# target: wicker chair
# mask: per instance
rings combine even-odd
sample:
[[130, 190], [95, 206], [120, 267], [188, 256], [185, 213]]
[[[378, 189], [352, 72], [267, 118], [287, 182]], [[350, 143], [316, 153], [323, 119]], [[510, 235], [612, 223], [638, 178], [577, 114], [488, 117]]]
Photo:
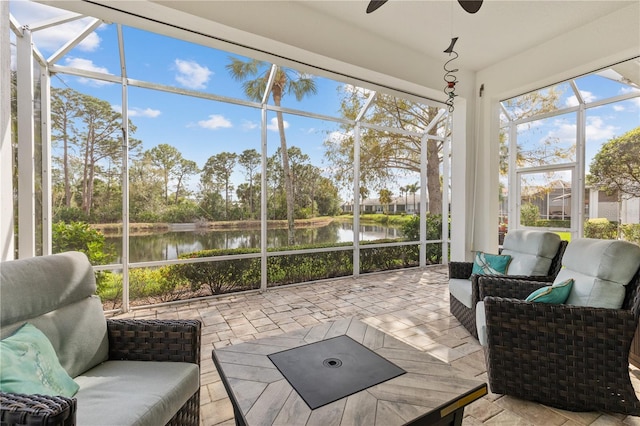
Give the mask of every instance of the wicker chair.
[[[634, 252], [635, 260], [620, 259], [620, 251], [611, 256], [603, 255], [603, 263], [629, 266], [630, 282], [622, 288], [624, 298], [621, 309], [573, 305], [566, 304], [533, 303], [522, 300], [545, 283], [493, 277], [479, 278], [479, 291], [483, 301], [477, 310], [483, 310], [486, 323], [486, 341], [485, 354], [489, 384], [492, 392], [509, 395], [572, 411], [607, 411], [640, 416], [640, 405], [629, 377], [629, 353], [640, 315], [640, 250], [632, 244], [615, 241], [629, 246], [621, 248], [625, 253]], [[572, 273], [565, 267], [557, 280], [564, 279]], [[592, 270], [600, 269], [599, 274], [605, 268], [594, 264]], [[573, 243], [569, 243], [565, 258], [569, 255]], [[484, 321], [479, 314], [478, 323]], [[582, 257], [583, 266], [587, 259]]]
[[[167, 369], [157, 364], [153, 370], [139, 370], [146, 361], [157, 361], [195, 364], [200, 367], [201, 322], [197, 320], [112, 319], [104, 317], [99, 299], [91, 294], [95, 289], [94, 273], [86, 257], [82, 253], [70, 252], [62, 254], [5, 262], [0, 270], [0, 286], [2, 290], [2, 330], [7, 334], [26, 321], [32, 323], [48, 334], [67, 371], [75, 371], [82, 360], [81, 356], [69, 352], [85, 341], [94, 340], [97, 330], [104, 330], [104, 359], [99, 360], [97, 368], [108, 364], [124, 366], [120, 361], [145, 361], [134, 368], [138, 371], [153, 371], [157, 373]], [[87, 408], [78, 392], [74, 397], [34, 395], [0, 392], [0, 425], [77, 425], [79, 411], [84, 410], [84, 422], [93, 417], [93, 407]], [[200, 392], [198, 385], [193, 394], [180, 394], [181, 402], [176, 403], [175, 411], [167, 412], [162, 423], [178, 426], [199, 426]], [[140, 395], [131, 398], [126, 383], [120, 383], [121, 391], [118, 396], [108, 389], [103, 395], [98, 388], [98, 400], [110, 404], [117, 398], [140, 399]], [[96, 375], [102, 378], [101, 382], [118, 382], [121, 376]], [[116, 404], [100, 409], [115, 411], [124, 409]], [[152, 400], [163, 393], [162, 389], [154, 389]], [[134, 412], [132, 416], [142, 422], [143, 413]], [[63, 317], [69, 312], [73, 313], [72, 321], [66, 321]], [[177, 391], [165, 397], [169, 399], [179, 396]], [[188, 380], [184, 369], [180, 369], [184, 381]], [[101, 418], [103, 423], [109, 423], [108, 419]], [[109, 370], [118, 374], [117, 368]], [[148, 424], [150, 420], [146, 419], [142, 424]], [[55, 306], [58, 312], [50, 311]], [[147, 410], [151, 407], [138, 407]]]
[[[107, 324], [109, 339], [109, 360], [165, 361], [194, 363], [200, 365], [200, 336], [201, 322], [196, 320], [151, 320], [107, 319]], [[76, 398], [68, 398], [61, 396], [33, 395], [17, 394], [0, 392], [0, 425], [75, 425], [77, 405]], [[200, 403], [199, 392], [195, 392], [167, 424], [172, 426], [199, 425], [199, 417]], [[149, 346], [150, 337], [153, 336], [154, 344]]]
[[[478, 288], [478, 279], [480, 275], [472, 275], [473, 262], [449, 262], [449, 279], [464, 279], [470, 281], [471, 291], [471, 308], [450, 293], [450, 311], [471, 334], [476, 338], [478, 338], [476, 326], [476, 303], [481, 300]], [[561, 260], [567, 245], [567, 241], [560, 241], [557, 251], [551, 262], [547, 275], [509, 275], [509, 279], [531, 280], [546, 283], [553, 282], [561, 267]], [[504, 242], [509, 243], [509, 235], [513, 236], [519, 234], [524, 237], [528, 234], [520, 234], [522, 233], [537, 233], [542, 231], [529, 231], [517, 230], [507, 234]]]

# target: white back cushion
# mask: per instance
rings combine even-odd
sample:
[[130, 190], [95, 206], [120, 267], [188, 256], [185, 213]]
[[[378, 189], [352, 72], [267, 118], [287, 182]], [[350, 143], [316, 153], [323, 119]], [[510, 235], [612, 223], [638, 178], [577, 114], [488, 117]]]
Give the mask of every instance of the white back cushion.
[[510, 255], [512, 258], [507, 271], [507, 275], [525, 275], [529, 276], [538, 275], [548, 275], [549, 269], [554, 258], [559, 248], [561, 240], [558, 234], [546, 231], [528, 230], [519, 229], [510, 231], [506, 234], [501, 254]]
[[615, 240], [604, 240], [583, 238], [572, 240], [568, 245], [562, 260], [563, 268], [555, 279], [554, 284], [570, 278], [574, 278], [574, 285], [566, 303], [573, 305], [619, 309], [624, 301], [625, 293], [625, 286], [629, 283], [640, 266], [640, 246], [627, 242]]

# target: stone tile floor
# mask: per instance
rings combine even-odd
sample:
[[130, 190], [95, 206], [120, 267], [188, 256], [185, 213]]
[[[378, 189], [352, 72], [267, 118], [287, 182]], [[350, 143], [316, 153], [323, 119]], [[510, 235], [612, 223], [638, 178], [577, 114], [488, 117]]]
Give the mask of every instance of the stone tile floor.
[[[280, 288], [261, 293], [247, 293], [133, 311], [123, 316], [141, 318], [196, 318], [202, 320], [201, 426], [234, 426], [232, 406], [211, 358], [212, 349], [348, 317], [356, 317], [450, 364], [470, 377], [486, 380], [486, 372], [482, 348], [449, 312], [448, 271], [445, 265], [425, 268], [389, 272]], [[577, 425], [640, 425], [640, 417], [636, 417], [596, 412], [578, 413], [561, 410], [507, 396], [490, 394], [466, 408], [463, 425], [538, 425], [542, 426], [555, 425], [572, 426]], [[635, 389], [640, 390], [640, 370], [630, 367]]]

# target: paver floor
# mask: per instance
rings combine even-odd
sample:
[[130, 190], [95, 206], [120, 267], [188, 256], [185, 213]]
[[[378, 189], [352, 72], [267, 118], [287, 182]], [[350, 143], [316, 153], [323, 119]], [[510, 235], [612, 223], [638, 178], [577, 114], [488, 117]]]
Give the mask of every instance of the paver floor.
[[[196, 318], [202, 320], [201, 426], [234, 426], [233, 409], [211, 358], [211, 349], [294, 330], [344, 318], [355, 317], [393, 336], [450, 364], [472, 378], [486, 380], [486, 371], [482, 347], [449, 312], [448, 271], [444, 265], [422, 269], [403, 270], [273, 289], [263, 293], [245, 293], [167, 306], [161, 306], [133, 311], [119, 317], [154, 318]], [[490, 394], [466, 408], [463, 425], [509, 425], [571, 426], [578, 425], [640, 425], [640, 417], [597, 412], [577, 413], [552, 408], [512, 397]], [[631, 374], [635, 389], [640, 391], [640, 370], [631, 366]]]

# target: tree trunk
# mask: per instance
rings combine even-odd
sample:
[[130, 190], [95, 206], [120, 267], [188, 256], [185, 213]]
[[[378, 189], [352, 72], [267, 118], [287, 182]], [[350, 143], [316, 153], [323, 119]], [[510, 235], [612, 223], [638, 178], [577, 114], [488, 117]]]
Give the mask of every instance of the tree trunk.
[[[288, 237], [288, 246], [296, 245], [295, 244], [294, 203], [293, 182], [287, 149], [286, 137], [285, 137], [283, 116], [281, 112], [277, 110], [277, 120], [281, 144], [281, 154], [285, 183], [285, 190], [287, 209]], [[275, 86], [273, 98], [275, 105], [279, 107], [280, 103], [281, 97], [275, 93]]]
[[427, 185], [429, 204], [428, 211], [433, 214], [442, 214], [442, 193], [440, 179], [440, 177], [439, 142], [431, 139], [427, 141]]

